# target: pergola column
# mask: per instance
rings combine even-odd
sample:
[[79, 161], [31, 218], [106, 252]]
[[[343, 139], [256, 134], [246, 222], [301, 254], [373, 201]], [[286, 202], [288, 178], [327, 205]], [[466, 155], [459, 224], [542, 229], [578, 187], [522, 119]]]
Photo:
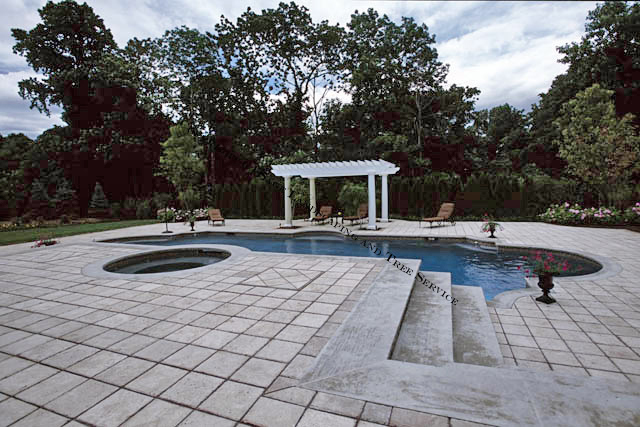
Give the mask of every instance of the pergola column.
[[292, 220], [292, 211], [291, 196], [290, 192], [291, 188], [291, 176], [284, 176], [284, 199], [285, 219], [285, 223], [281, 226], [284, 228], [288, 228], [293, 227]]
[[316, 193], [315, 180], [314, 176], [309, 178], [310, 192], [309, 191], [310, 199], [310, 215], [309, 220], [313, 219], [317, 210], [316, 201]]
[[372, 230], [377, 230], [376, 221], [376, 208], [375, 177], [375, 173], [369, 173], [368, 176], [368, 224], [367, 229]]
[[382, 184], [381, 191], [381, 222], [389, 222], [388, 215], [388, 189], [387, 174], [383, 174], [381, 177]]

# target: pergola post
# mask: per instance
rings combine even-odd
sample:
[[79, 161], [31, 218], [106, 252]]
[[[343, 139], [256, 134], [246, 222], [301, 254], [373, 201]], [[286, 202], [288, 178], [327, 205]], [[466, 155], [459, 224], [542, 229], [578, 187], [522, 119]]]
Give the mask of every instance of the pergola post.
[[388, 189], [387, 174], [382, 174], [381, 177], [381, 211], [382, 209], [381, 216], [381, 222], [389, 222], [388, 215]]
[[315, 180], [314, 176], [309, 178], [310, 192], [309, 191], [310, 199], [310, 213], [309, 220], [313, 219], [317, 210], [316, 201], [316, 193]]
[[372, 230], [377, 230], [376, 221], [376, 208], [375, 177], [375, 173], [369, 173], [368, 176], [368, 224], [367, 229]]
[[282, 225], [283, 228], [289, 228], [293, 227], [292, 220], [292, 211], [291, 196], [290, 192], [291, 188], [291, 176], [284, 176], [284, 184], [285, 190], [284, 188], [285, 195], [284, 193], [285, 224]]

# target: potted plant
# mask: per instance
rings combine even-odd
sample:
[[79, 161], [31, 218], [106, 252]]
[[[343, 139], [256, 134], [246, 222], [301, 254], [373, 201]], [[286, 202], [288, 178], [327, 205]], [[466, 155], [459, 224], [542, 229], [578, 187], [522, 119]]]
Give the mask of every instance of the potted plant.
[[49, 236], [50, 237], [42, 237], [35, 242], [31, 247], [34, 248], [44, 246], [50, 246], [55, 244], [59, 242], [58, 241]]
[[502, 226], [498, 223], [494, 221], [492, 217], [491, 217], [486, 213], [485, 213], [483, 218], [484, 222], [481, 229], [484, 232], [490, 232], [490, 234], [489, 238], [496, 238], [496, 236], [494, 236], [494, 233], [498, 227], [501, 231], [504, 230]]
[[[543, 253], [538, 251], [531, 257], [523, 256], [522, 258], [526, 263], [527, 268], [524, 271], [528, 277], [539, 277], [538, 286], [542, 289], [543, 295], [535, 299], [548, 305], [557, 301], [549, 295], [550, 290], [554, 287], [553, 281], [553, 277], [569, 270], [569, 264], [567, 259], [561, 260], [555, 258], [552, 252]], [[578, 266], [576, 270], [582, 269]], [[521, 269], [521, 265], [516, 268]]]
[[191, 227], [191, 230], [189, 231], [195, 231], [194, 228], [196, 219], [197, 219], [196, 215], [193, 211], [189, 213], [188, 218], [189, 223]]

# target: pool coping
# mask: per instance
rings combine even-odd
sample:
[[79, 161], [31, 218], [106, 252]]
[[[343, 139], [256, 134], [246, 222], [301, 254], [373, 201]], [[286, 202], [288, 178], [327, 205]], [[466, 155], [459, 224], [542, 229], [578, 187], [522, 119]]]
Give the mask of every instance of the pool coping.
[[[598, 263], [603, 267], [598, 271], [587, 275], [560, 277], [555, 278], [554, 282], [560, 285], [563, 280], [577, 281], [606, 279], [618, 275], [622, 270], [622, 266], [611, 259], [595, 254], [579, 250], [571, 251], [560, 248], [513, 244], [501, 244], [499, 240], [486, 237], [453, 236], [439, 237], [429, 236], [425, 237], [405, 236], [389, 234], [378, 235], [358, 234], [354, 231], [353, 235], [373, 241], [386, 239], [437, 242], [462, 242], [495, 247], [498, 251], [514, 249], [532, 251], [551, 251], [581, 258]], [[170, 236], [153, 235], [139, 236], [101, 240], [96, 243], [150, 247], [150, 245], [138, 245], [126, 242], [149, 239], [176, 240], [181, 237], [204, 235], [260, 235], [266, 237], [276, 237], [302, 235], [321, 235], [340, 236], [344, 238], [344, 234], [337, 230], [287, 230], [280, 232], [240, 231], [216, 231], [176, 233]], [[540, 293], [534, 280], [525, 278], [526, 287], [502, 292], [494, 296], [490, 301], [486, 301], [489, 307], [506, 308], [512, 308], [516, 301], [523, 297], [536, 295]], [[261, 252], [265, 253], [280, 253], [278, 252]], [[177, 244], [174, 248], [181, 246]]]

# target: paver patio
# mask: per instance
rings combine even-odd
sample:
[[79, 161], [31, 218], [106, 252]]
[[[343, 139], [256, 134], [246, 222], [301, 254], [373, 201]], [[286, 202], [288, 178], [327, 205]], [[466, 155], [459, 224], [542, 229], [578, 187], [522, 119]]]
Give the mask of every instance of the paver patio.
[[[169, 425], [368, 426], [473, 425], [465, 421], [295, 387], [317, 356], [386, 264], [386, 259], [254, 253], [196, 272], [183, 271], [179, 276], [133, 280], [96, 278], [82, 273], [83, 267], [97, 261], [142, 250], [124, 245], [93, 242], [111, 238], [160, 234], [165, 224], [61, 238], [62, 245], [30, 249], [28, 244], [0, 247], [0, 425], [72, 425], [76, 422], [99, 425]], [[537, 223], [507, 223], [497, 242], [588, 252], [607, 258], [623, 268], [615, 276], [601, 279], [555, 279], [557, 304], [546, 306], [529, 297], [519, 298], [512, 308], [488, 308], [507, 365], [539, 371], [553, 371], [640, 384], [640, 235], [627, 230], [566, 227]], [[441, 236], [483, 238], [479, 222], [459, 222], [454, 226], [419, 229], [416, 222], [394, 220], [377, 231], [353, 230], [360, 235], [408, 237]], [[293, 232], [277, 230], [278, 220], [227, 220], [226, 226], [207, 227], [205, 220], [197, 224], [196, 231]], [[304, 230], [334, 230], [330, 225], [314, 226], [295, 221]], [[170, 225], [176, 233], [188, 231], [183, 224]]]

